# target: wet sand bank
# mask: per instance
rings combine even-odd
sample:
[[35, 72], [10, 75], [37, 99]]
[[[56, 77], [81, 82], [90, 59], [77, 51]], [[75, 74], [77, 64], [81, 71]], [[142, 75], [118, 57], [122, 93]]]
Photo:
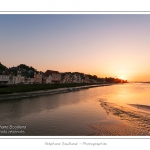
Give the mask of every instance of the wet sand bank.
[[[136, 104], [133, 105], [133, 104], [128, 107], [128, 105], [123, 106], [108, 102], [100, 100], [100, 104], [105, 110], [108, 115], [108, 117], [115, 117], [113, 123], [108, 119], [107, 123], [103, 122], [98, 123], [100, 124], [90, 125], [90, 127], [95, 131], [91, 134], [93, 135], [112, 136], [149, 136], [150, 134], [150, 112], [146, 112], [138, 109], [133, 108], [130, 106], [136, 106]], [[143, 105], [138, 107], [144, 107], [149, 108], [149, 106], [145, 106]], [[121, 121], [123, 122], [118, 122], [117, 120]]]
[[150, 106], [146, 105], [136, 104], [127, 104], [129, 105], [136, 108], [140, 110], [150, 111]]

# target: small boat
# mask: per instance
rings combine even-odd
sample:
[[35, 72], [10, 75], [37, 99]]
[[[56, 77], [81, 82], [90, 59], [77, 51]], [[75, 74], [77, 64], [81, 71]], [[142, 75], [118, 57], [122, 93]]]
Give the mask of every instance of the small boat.
[[69, 86], [68, 91], [73, 91], [73, 88], [70, 88]]

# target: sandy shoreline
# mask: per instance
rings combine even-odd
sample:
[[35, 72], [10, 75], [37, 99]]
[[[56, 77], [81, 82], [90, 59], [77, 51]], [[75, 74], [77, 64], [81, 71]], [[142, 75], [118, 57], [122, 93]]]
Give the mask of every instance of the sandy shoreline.
[[91, 129], [92, 127], [94, 131], [92, 135], [96, 135], [111, 136], [149, 136], [150, 134], [150, 110], [149, 112], [145, 112], [141, 110], [126, 106], [121, 106], [113, 103], [107, 102], [101, 100], [100, 103], [100, 105], [104, 108], [108, 115], [109, 116], [115, 117], [119, 120], [123, 122], [119, 123], [109, 123], [109, 119], [107, 124], [103, 122], [95, 125], [91, 125]]

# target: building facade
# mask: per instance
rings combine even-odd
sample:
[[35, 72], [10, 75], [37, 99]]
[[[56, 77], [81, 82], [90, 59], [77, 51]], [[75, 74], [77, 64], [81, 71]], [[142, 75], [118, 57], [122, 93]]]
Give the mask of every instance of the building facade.
[[34, 77], [34, 83], [40, 83], [41, 85], [42, 81], [42, 74], [38, 73], [37, 75], [35, 72]]
[[48, 70], [45, 72], [45, 76], [47, 77], [47, 82], [52, 83], [60, 83], [61, 81], [61, 75], [58, 71]]

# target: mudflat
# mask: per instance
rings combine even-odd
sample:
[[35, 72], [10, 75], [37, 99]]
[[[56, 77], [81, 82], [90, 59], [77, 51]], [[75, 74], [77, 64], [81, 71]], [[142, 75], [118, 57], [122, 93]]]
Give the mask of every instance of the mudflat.
[[[103, 121], [97, 124], [91, 125], [89, 126], [95, 131], [91, 134], [93, 135], [112, 136], [149, 136], [150, 134], [150, 111], [149, 106], [138, 106], [137, 108], [137, 104], [131, 105], [129, 104], [124, 106], [118, 105], [117, 104], [104, 101], [100, 100], [100, 105], [104, 108], [108, 115], [108, 117]], [[114, 118], [114, 119], [113, 123], [110, 119]], [[145, 108], [149, 109], [146, 111], [144, 111]]]

